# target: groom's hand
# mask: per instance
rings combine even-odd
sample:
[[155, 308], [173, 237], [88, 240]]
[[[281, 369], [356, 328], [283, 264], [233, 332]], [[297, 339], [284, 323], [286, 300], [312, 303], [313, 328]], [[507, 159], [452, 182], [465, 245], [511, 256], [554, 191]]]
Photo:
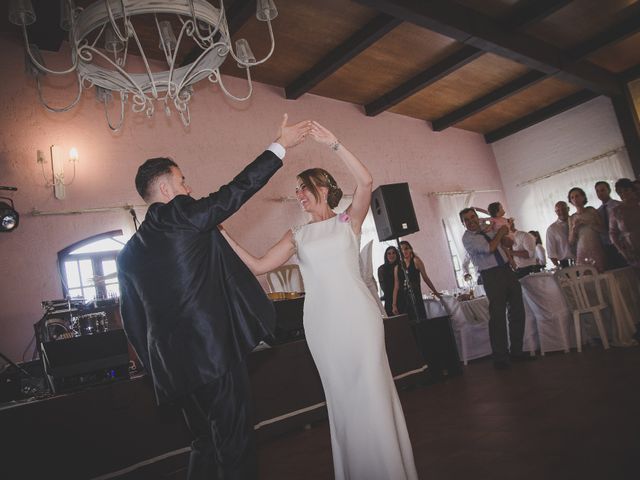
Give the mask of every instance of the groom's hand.
[[288, 115], [285, 113], [279, 130], [277, 139], [275, 141], [281, 145], [286, 149], [291, 148], [301, 143], [310, 132], [312, 127], [311, 122], [308, 120], [297, 123], [293, 125], [287, 125]]

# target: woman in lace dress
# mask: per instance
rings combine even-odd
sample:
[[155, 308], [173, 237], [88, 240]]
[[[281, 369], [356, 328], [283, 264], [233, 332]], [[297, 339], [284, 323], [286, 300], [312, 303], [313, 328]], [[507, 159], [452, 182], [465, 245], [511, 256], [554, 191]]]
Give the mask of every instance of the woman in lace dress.
[[587, 198], [584, 190], [578, 187], [573, 187], [568, 194], [568, 200], [576, 209], [576, 213], [570, 216], [569, 221], [569, 240], [570, 244], [575, 246], [576, 250], [576, 264], [582, 264], [593, 265], [600, 272], [604, 271], [606, 263], [605, 254], [600, 239], [600, 233], [605, 231], [602, 221], [600, 216], [595, 208], [586, 206]]
[[373, 179], [365, 166], [328, 130], [313, 121], [311, 135], [316, 141], [329, 147], [343, 162], [353, 176], [356, 186], [351, 205], [343, 213], [337, 214], [332, 210], [337, 206], [342, 194], [331, 174], [320, 168], [307, 169], [297, 176], [296, 196], [303, 210], [309, 214], [309, 223], [287, 231], [281, 240], [259, 258], [248, 253], [223, 231], [231, 246], [255, 274], [265, 273], [284, 263], [296, 252], [305, 287], [304, 318], [305, 337], [321, 378], [327, 404], [335, 476], [335, 480], [392, 480], [417, 479], [412, 450], [402, 409], [390, 370], [385, 348], [383, 321], [377, 304], [360, 275], [359, 254], [360, 230], [369, 207]]

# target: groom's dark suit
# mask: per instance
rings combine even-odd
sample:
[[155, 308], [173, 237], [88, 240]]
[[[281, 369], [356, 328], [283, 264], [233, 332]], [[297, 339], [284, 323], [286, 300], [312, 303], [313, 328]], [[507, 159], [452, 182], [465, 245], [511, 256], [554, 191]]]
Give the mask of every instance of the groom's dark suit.
[[[152, 378], [158, 403], [177, 401], [182, 405], [190, 428], [199, 439], [194, 442], [189, 478], [213, 474], [206, 471], [215, 467], [214, 450], [223, 469], [233, 471], [232, 463], [247, 463], [241, 458], [224, 458], [243, 455], [238, 450], [251, 449], [248, 386], [244, 356], [273, 331], [275, 320], [273, 307], [255, 277], [226, 242], [217, 227], [263, 186], [283, 163], [276, 155], [268, 149], [219, 191], [199, 200], [180, 194], [166, 204], [156, 203], [150, 205], [145, 220], [118, 256], [118, 274], [121, 291], [121, 312], [126, 334]], [[225, 473], [225, 478], [232, 478], [235, 474]], [[207, 444], [213, 435], [214, 446]], [[245, 473], [237, 473], [237, 478], [244, 478]]]

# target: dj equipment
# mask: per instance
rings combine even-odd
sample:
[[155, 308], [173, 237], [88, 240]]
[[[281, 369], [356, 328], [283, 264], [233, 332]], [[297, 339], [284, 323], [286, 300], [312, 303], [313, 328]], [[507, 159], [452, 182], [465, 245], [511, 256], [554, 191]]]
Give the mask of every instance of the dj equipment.
[[[41, 343], [42, 360], [47, 379], [54, 393], [66, 392], [87, 386], [105, 383], [129, 378], [129, 354], [127, 340], [123, 330], [119, 329], [96, 334], [90, 334]], [[85, 328], [93, 327], [93, 321], [87, 320]]]
[[281, 344], [296, 340], [300, 340], [305, 338], [303, 323], [303, 316], [304, 296], [292, 299], [276, 300], [273, 301], [276, 314], [276, 326], [275, 331], [273, 344]]
[[97, 312], [76, 316], [78, 317], [72, 317], [71, 324], [72, 322], [72, 327], [76, 335], [90, 335], [107, 332], [109, 326], [106, 312]]
[[372, 192], [371, 207], [379, 240], [384, 241], [389, 240], [420, 231], [417, 221], [410, 194], [408, 183], [393, 184], [381, 185]]
[[23, 363], [7, 365], [0, 374], [0, 403], [14, 401], [42, 395], [49, 392], [48, 386], [45, 381], [41, 362], [38, 360]]

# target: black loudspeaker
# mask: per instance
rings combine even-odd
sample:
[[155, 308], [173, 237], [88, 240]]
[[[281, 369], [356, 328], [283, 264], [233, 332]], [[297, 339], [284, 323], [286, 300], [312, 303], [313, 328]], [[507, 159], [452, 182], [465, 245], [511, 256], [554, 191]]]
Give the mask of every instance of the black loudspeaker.
[[381, 185], [372, 192], [372, 198], [371, 207], [373, 214], [379, 241], [384, 241], [393, 239], [419, 231], [419, 227], [417, 221], [410, 194], [408, 183], [393, 184]]
[[123, 330], [119, 329], [92, 335], [88, 335], [42, 343], [42, 354], [44, 369], [52, 389], [56, 393], [74, 390], [86, 386], [111, 382], [115, 380], [128, 379], [129, 356], [127, 340]]

